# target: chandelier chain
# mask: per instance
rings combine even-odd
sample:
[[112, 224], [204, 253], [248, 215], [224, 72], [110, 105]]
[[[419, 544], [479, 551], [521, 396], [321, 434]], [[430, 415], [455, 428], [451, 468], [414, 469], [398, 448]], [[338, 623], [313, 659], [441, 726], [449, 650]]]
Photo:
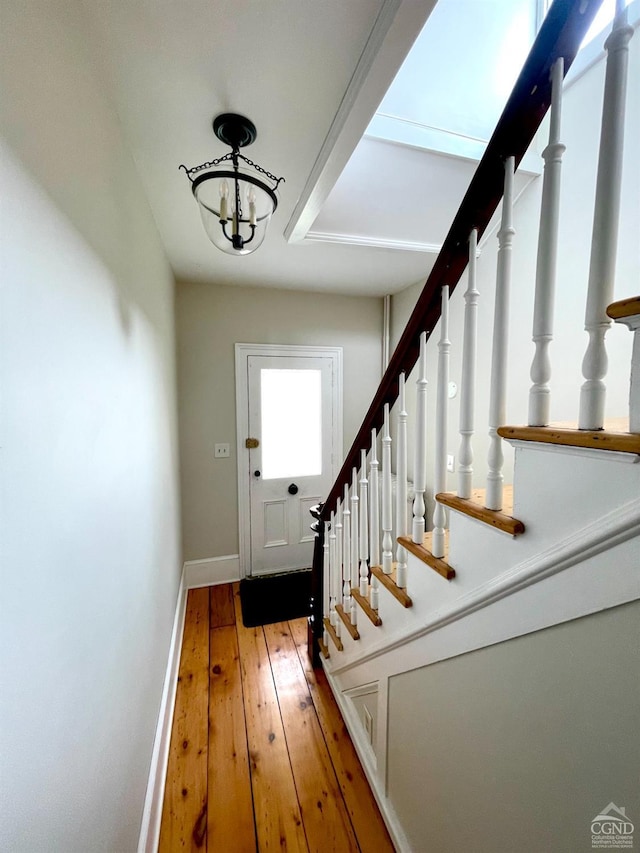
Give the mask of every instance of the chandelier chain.
[[[188, 168], [182, 163], [179, 168], [184, 170], [189, 178], [194, 174], [203, 170], [214, 167], [226, 161], [233, 160], [234, 152], [230, 152], [221, 157], [194, 167]], [[284, 177], [278, 178], [255, 162], [241, 154], [237, 152], [237, 156], [254, 169], [268, 178], [275, 183], [274, 190], [280, 183], [285, 181]]]

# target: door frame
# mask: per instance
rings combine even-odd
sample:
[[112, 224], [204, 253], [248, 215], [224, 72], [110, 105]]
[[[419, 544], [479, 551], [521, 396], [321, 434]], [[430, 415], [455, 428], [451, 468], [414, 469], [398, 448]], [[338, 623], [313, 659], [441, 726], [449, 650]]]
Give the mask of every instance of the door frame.
[[333, 421], [331, 472], [332, 481], [336, 478], [341, 466], [343, 457], [343, 404], [342, 347], [235, 343], [236, 428], [238, 507], [239, 562], [240, 578], [246, 577], [251, 550], [250, 502], [250, 482], [247, 474], [248, 468], [249, 452], [245, 445], [245, 440], [249, 435], [249, 422], [248, 361], [249, 356], [321, 357], [328, 357], [333, 360], [334, 372], [334, 381], [332, 389], [332, 396], [334, 416]]

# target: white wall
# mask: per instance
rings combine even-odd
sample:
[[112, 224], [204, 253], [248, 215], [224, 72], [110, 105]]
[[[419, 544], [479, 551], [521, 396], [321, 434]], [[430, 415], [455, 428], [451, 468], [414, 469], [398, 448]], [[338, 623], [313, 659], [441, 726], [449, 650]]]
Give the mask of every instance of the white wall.
[[122, 143], [119, 124], [91, 60], [91, 46], [83, 27], [81, 6], [72, 0], [9, 2], [2, 11], [2, 189], [2, 475], [0, 624], [2, 768], [0, 848], [13, 851], [131, 851], [136, 849], [179, 582], [180, 569], [173, 324], [173, 281], [131, 159]]
[[[587, 343], [584, 320], [595, 189], [596, 170], [605, 64], [599, 61], [565, 91], [561, 137], [568, 148], [564, 156], [555, 320], [555, 337], [552, 345], [551, 420], [577, 423], [582, 360]], [[528, 414], [529, 370], [534, 351], [531, 341], [536, 257], [542, 177], [529, 185], [516, 203], [514, 215], [516, 233], [513, 247], [507, 405], [507, 424], [526, 424]], [[640, 277], [640, 160], [633, 144], [640, 136], [640, 37], [637, 32], [631, 42], [626, 125], [626, 137], [617, 268], [613, 299], [635, 295]], [[486, 474], [488, 403], [497, 248], [495, 230], [489, 236], [478, 261], [479, 319], [480, 330], [477, 361], [476, 430], [474, 441], [475, 486], [484, 486]], [[607, 418], [628, 417], [628, 390], [632, 340], [627, 328], [614, 324], [607, 336], [609, 359]], [[460, 387], [462, 350], [463, 296], [468, 281], [465, 273], [451, 300], [451, 377]], [[423, 286], [423, 281], [392, 297], [392, 346], [396, 345]], [[429, 431], [432, 436], [435, 422], [438, 326], [429, 343], [428, 366], [430, 409]], [[459, 396], [450, 403], [448, 452], [455, 454], [457, 468]], [[512, 452], [506, 447], [505, 483], [511, 481]], [[456, 477], [449, 475], [449, 489], [456, 488]], [[410, 415], [414, 412], [412, 388], [409, 399]], [[544, 141], [548, 132], [545, 125], [540, 131]]]
[[574, 851], [591, 849], [591, 821], [612, 801], [625, 809], [636, 827], [640, 801], [636, 777], [640, 751], [636, 732], [640, 682], [637, 651], [639, 604], [634, 602], [396, 676], [389, 681], [388, 793], [414, 853], [511, 853], [515, 851]]
[[[343, 347], [344, 449], [348, 450], [381, 378], [382, 299], [369, 297], [355, 297], [196, 283], [180, 282], [176, 290], [176, 321], [178, 353], [183, 544], [186, 559], [191, 560], [238, 553], [238, 537], [234, 343], [253, 343], [339, 346]], [[225, 459], [214, 459], [213, 452], [215, 442], [230, 442], [232, 455]]]

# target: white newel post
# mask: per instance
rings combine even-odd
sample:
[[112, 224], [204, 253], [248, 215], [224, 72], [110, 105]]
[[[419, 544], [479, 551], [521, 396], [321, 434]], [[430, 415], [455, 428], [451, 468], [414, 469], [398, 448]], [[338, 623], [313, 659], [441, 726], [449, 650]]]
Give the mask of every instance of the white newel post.
[[422, 545], [425, 531], [425, 505], [424, 496], [426, 485], [426, 449], [427, 437], [426, 433], [427, 411], [426, 349], [426, 332], [422, 332], [420, 339], [419, 375], [416, 385], [417, 390], [414, 471], [414, 492], [412, 542]]
[[461, 437], [458, 458], [458, 496], [466, 499], [470, 498], [472, 493], [473, 459], [472, 439], [474, 431], [475, 377], [477, 351], [477, 321], [479, 293], [476, 286], [477, 229], [473, 229], [470, 234], [469, 243], [468, 283], [464, 297], [465, 303], [461, 383], [459, 430]]
[[344, 490], [343, 514], [343, 607], [345, 614], [349, 615], [351, 606], [351, 518], [349, 494], [349, 486], [345, 485]]
[[623, 4], [618, 0], [613, 29], [606, 42], [607, 58], [596, 191], [585, 322], [585, 329], [590, 337], [582, 365], [582, 372], [585, 380], [581, 389], [578, 425], [580, 429], [597, 430], [603, 428], [606, 388], [604, 382], [608, 366], [605, 337], [611, 322], [605, 311], [613, 298], [620, 205], [628, 54], [628, 45], [634, 30], [629, 26]]
[[[396, 525], [397, 537], [406, 537], [408, 533], [407, 500], [407, 421], [408, 417], [405, 406], [405, 374], [401, 373], [399, 379], [399, 390], [397, 424], [396, 473]], [[397, 543], [396, 552], [396, 582], [399, 587], [406, 588], [407, 582], [407, 553], [403, 546]]]
[[[446, 469], [447, 443], [448, 406], [449, 366], [450, 355], [449, 324], [449, 285], [442, 286], [440, 328], [441, 332], [438, 347], [438, 370], [436, 412], [434, 489], [434, 498], [436, 494], [446, 491]], [[445, 545], [446, 509], [442, 504], [434, 500], [432, 547], [432, 555], [439, 558], [445, 557]]]
[[501, 226], [498, 233], [499, 245], [497, 266], [490, 390], [488, 470], [486, 497], [486, 508], [493, 510], [502, 510], [503, 476], [502, 471], [504, 460], [501, 437], [497, 434], [497, 429], [504, 424], [506, 416], [506, 395], [509, 297], [511, 274], [512, 244], [515, 231], [513, 227], [513, 199], [514, 157], [509, 157], [505, 162], [505, 179]]
[[[323, 544], [323, 613], [325, 617], [331, 619], [330, 601], [331, 577], [330, 572], [329, 547], [328, 525], [325, 523], [325, 532]], [[328, 633], [325, 626], [323, 630], [323, 641], [326, 647], [328, 644]]]
[[359, 523], [360, 527], [359, 570], [359, 591], [362, 596], [368, 596], [368, 565], [367, 561], [368, 555], [368, 485], [366, 463], [366, 451], [361, 449], [361, 468], [360, 491], [360, 516]]
[[[371, 566], [380, 566], [380, 518], [379, 495], [379, 462], [377, 458], [377, 437], [376, 430], [372, 428], [371, 441], [371, 451], [369, 485], [370, 497], [369, 501], [370, 519], [370, 538], [369, 550]], [[378, 580], [372, 573], [371, 580], [370, 604], [373, 609], [378, 609]]]
[[391, 465], [392, 441], [389, 430], [389, 405], [385, 403], [384, 410], [382, 449], [382, 527], [383, 531], [382, 552], [382, 569], [385, 574], [392, 574], [392, 521], [392, 492]]
[[[351, 582], [352, 589], [359, 589], [359, 505], [357, 472], [355, 466], [352, 470], [351, 503]], [[355, 626], [357, 623], [357, 603], [354, 597], [351, 595], [351, 623]]]
[[[336, 571], [335, 582], [336, 604], [341, 602], [343, 587], [343, 523], [342, 506], [339, 500], [336, 507]], [[336, 623], [339, 624], [340, 620], [337, 613]]]
[[335, 512], [331, 512], [330, 518], [329, 553], [330, 594], [330, 623], [339, 637], [336, 608], [336, 577], [337, 573], [336, 558], [336, 541], [335, 518]]
[[560, 140], [562, 93], [564, 70], [564, 60], [561, 56], [551, 68], [552, 93], [549, 141], [543, 152], [544, 168], [537, 255], [533, 328], [532, 338], [535, 348], [530, 374], [532, 384], [529, 394], [529, 415], [528, 422], [530, 426], [545, 426], [549, 425], [551, 363], [549, 349], [553, 336], [553, 320], [555, 293], [562, 159], [566, 147]]

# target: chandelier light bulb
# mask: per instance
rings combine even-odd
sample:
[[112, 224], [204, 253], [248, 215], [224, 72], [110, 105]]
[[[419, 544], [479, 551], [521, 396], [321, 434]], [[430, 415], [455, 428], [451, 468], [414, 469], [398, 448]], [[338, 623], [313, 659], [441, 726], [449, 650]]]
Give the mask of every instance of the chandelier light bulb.
[[219, 189], [220, 197], [220, 222], [227, 222], [227, 202], [228, 190], [229, 190], [227, 181], [223, 180], [220, 185], [220, 191]]
[[247, 194], [249, 203], [249, 218], [250, 226], [256, 226], [256, 196], [254, 188], [250, 187]]

